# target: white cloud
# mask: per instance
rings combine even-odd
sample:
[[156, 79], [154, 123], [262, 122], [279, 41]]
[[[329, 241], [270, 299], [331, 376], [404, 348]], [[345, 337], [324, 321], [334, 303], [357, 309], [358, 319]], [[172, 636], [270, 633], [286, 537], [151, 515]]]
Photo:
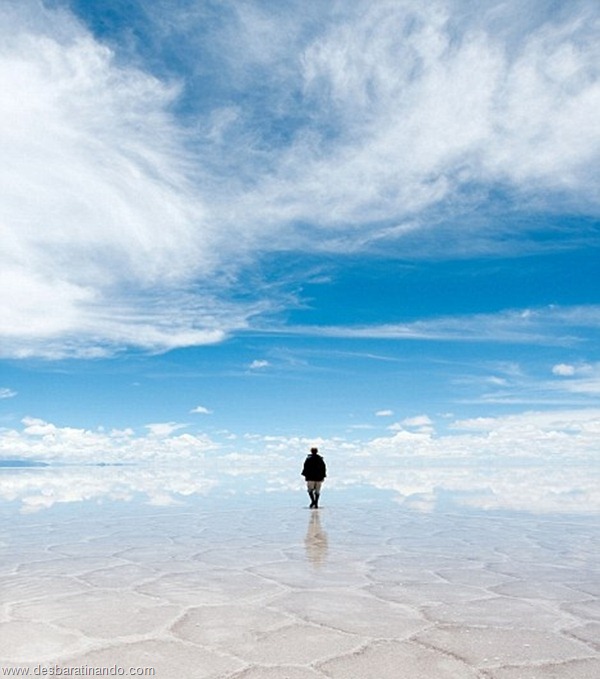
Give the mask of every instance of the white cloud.
[[424, 414], [404, 419], [401, 423], [402, 425], [412, 427], [424, 427], [431, 426], [433, 423], [430, 417]]
[[[0, 8], [0, 81], [3, 93], [0, 109], [0, 184], [2, 188], [3, 246], [0, 255], [0, 354], [7, 356], [103, 355], [130, 345], [156, 350], [221, 341], [230, 330], [242, 328], [258, 309], [224, 302], [219, 295], [218, 277], [226, 279], [227, 246], [221, 229], [208, 214], [201, 193], [191, 178], [191, 156], [185, 151], [184, 134], [168, 111], [178, 94], [178, 89], [135, 68], [118, 63], [110, 49], [98, 43], [70, 14], [26, 0], [19, 4], [5, 3]], [[198, 295], [198, 281], [214, 280], [202, 286]]]
[[[272, 218], [318, 223], [321, 248], [356, 249], [378, 236], [413, 236], [419, 213], [431, 206], [446, 202], [449, 214], [461, 209], [461, 187], [499, 183], [516, 188], [522, 195], [536, 195], [539, 201], [552, 201], [553, 192], [569, 191], [598, 208], [595, 180], [600, 134], [594, 121], [600, 98], [597, 76], [596, 12], [573, 4], [571, 16], [544, 22], [543, 6], [537, 6], [538, 21], [519, 33], [521, 16], [504, 3], [473, 13], [475, 25], [461, 12], [460, 2], [383, 2], [354, 4], [355, 11], [337, 15], [339, 22], [324, 23], [326, 29], [304, 48], [303, 61], [303, 87], [321, 126], [297, 137], [272, 177], [266, 177], [255, 199], [271, 206]], [[446, 251], [459, 241], [461, 248], [489, 247], [493, 233], [466, 234], [449, 230], [442, 241]], [[511, 39], [497, 32], [499, 16], [515, 25]], [[364, 225], [387, 221], [382, 232]], [[390, 219], [398, 219], [399, 229], [390, 233]], [[333, 130], [336, 134], [319, 136], [319, 129]]]
[[375, 416], [380, 417], [389, 417], [393, 415], [394, 414], [392, 410], [388, 409], [383, 409], [385, 410], [380, 410], [375, 413]]
[[433, 422], [428, 415], [424, 414], [406, 418], [400, 422], [396, 422], [387, 428], [390, 431], [399, 432], [395, 436], [396, 439], [401, 438], [423, 440], [423, 436], [428, 437], [436, 431], [433, 426]]
[[17, 394], [17, 392], [9, 388], [5, 387], [0, 387], [0, 399], [6, 399], [15, 397]]
[[149, 460], [165, 462], [200, 459], [208, 452], [219, 448], [219, 444], [202, 434], [175, 433], [186, 426], [175, 423], [158, 423], [147, 425], [148, 435], [139, 435], [129, 428], [107, 432], [102, 427], [94, 430], [57, 425], [38, 418], [25, 417], [22, 429], [0, 429], [0, 459], [12, 459], [19, 458], [46, 461], [99, 463], [97, 462], [138, 462]]
[[[515, 460], [535, 460], [541, 464], [572, 460], [587, 460], [593, 462], [597, 456], [597, 438], [600, 431], [600, 408], [582, 408], [578, 409], [545, 411], [527, 411], [504, 416], [463, 419], [444, 424], [445, 433], [439, 432], [429, 416], [406, 419], [415, 422], [430, 422], [421, 428], [407, 430], [400, 424], [391, 434], [367, 440], [338, 439], [323, 439], [316, 443], [325, 456], [331, 458], [346, 471], [353, 467], [352, 461], [356, 455], [358, 468], [364, 469], [369, 466], [368, 460], [375, 466], [381, 465], [390, 469], [416, 458], [434, 461], [467, 460], [475, 464], [479, 462], [487, 463], [510, 464]], [[308, 446], [315, 445], [311, 440], [297, 437], [259, 437], [247, 440], [252, 450], [285, 452], [292, 457], [301, 456]]]
[[[569, 379], [553, 383], [553, 387], [571, 394], [576, 394], [586, 396], [596, 396], [600, 395], [600, 363], [590, 364], [582, 363], [575, 366], [560, 364], [553, 367], [553, 372], [561, 377], [569, 377]], [[558, 372], [555, 371], [558, 367]]]
[[[480, 408], [490, 406], [489, 412], [493, 412], [493, 404], [554, 408], [594, 407], [596, 396], [600, 395], [600, 364], [588, 363], [581, 360], [573, 364], [557, 363], [549, 370], [545, 362], [539, 365], [537, 359], [524, 359], [520, 365], [505, 363], [487, 363], [473, 366], [472, 374], [464, 374], [451, 380], [455, 387], [465, 393], [469, 390], [471, 395], [457, 399], [461, 404], [475, 404]], [[591, 345], [595, 338], [595, 333], [592, 328], [588, 335], [582, 334], [581, 338], [585, 340]], [[484, 375], [490, 369], [499, 376], [490, 379]], [[574, 342], [572, 347], [585, 346], [582, 342]], [[552, 372], [552, 377], [548, 378], [548, 372]]]
[[[100, 43], [69, 13], [30, 0], [0, 5], [0, 86], [0, 177], [4, 242], [0, 256], [0, 356], [98, 356], [134, 345], [154, 351], [220, 341], [251, 324], [253, 317], [282, 304], [274, 288], [254, 286], [255, 299], [246, 303], [226, 301], [242, 265], [252, 270], [258, 252], [301, 250], [362, 251], [371, 244], [395, 241], [418, 255], [444, 250], [489, 251], [496, 237], [492, 230], [451, 219], [486, 196], [488, 188], [501, 185], [543, 210], [567, 199], [595, 214], [600, 134], [596, 121], [599, 106], [597, 18], [593, 3], [575, 2], [554, 17], [546, 17], [547, 3], [538, 3], [526, 14], [513, 2], [492, 3], [477, 12], [465, 12], [461, 2], [357, 2], [342, 8], [287, 9], [268, 14], [249, 2], [228, 14], [213, 39], [223, 57], [213, 68], [225, 68], [226, 106], [219, 100], [214, 111], [197, 111], [197, 129], [186, 128], [173, 114], [177, 99], [194, 86], [196, 62], [177, 84], [159, 80]], [[445, 323], [380, 327], [379, 336], [459, 336], [460, 328], [449, 319]], [[203, 17], [188, 8], [176, 13], [168, 27], [192, 50]], [[536, 339], [535, 324], [517, 330], [517, 339]], [[423, 219], [423, 212], [438, 207], [447, 219]], [[509, 340], [514, 318], [496, 328]], [[160, 8], [147, 13], [164, 29]], [[285, 141], [272, 130], [286, 128]], [[224, 38], [239, 34], [239, 44]]]
[[166, 422], [164, 423], [154, 423], [146, 425], [146, 427], [149, 431], [151, 436], [159, 438], [164, 438], [169, 437], [176, 431], [187, 427], [187, 425], [173, 422]]
[[402, 429], [390, 435], [357, 441], [340, 438], [315, 440], [301, 437], [256, 437], [250, 440], [257, 451], [275, 451], [299, 457], [315, 444], [327, 456], [333, 456], [339, 464], [356, 454], [369, 457], [375, 465], [388, 463], [394, 465], [404, 458], [421, 457], [443, 460], [454, 458], [481, 461], [494, 460], [499, 463], [517, 458], [537, 459], [544, 462], [563, 459], [595, 459], [597, 454], [597, 437], [600, 430], [600, 408], [583, 408], [567, 410], [528, 411], [506, 416], [457, 420], [444, 425], [445, 433], [438, 432], [432, 419], [426, 415], [406, 419], [402, 425], [412, 427], [412, 431]]
[[575, 367], [571, 365], [567, 364], [555, 364], [552, 369], [553, 374], [560, 376], [573, 376], [575, 373]]
[[433, 318], [427, 320], [402, 323], [365, 326], [307, 326], [294, 328], [289, 332], [327, 337], [362, 338], [412, 340], [497, 342], [560, 345], [574, 344], [583, 335], [600, 330], [600, 305], [561, 307], [553, 305], [534, 309], [509, 309], [495, 313]]
[[487, 381], [490, 385], [500, 387], [504, 387], [509, 385], [508, 379], [504, 378], [495, 376], [491, 376], [487, 378]]
[[198, 414], [212, 414], [213, 411], [209, 409], [204, 406], [198, 405], [190, 411], [191, 413]]
[[249, 367], [252, 370], [258, 370], [266, 368], [270, 366], [269, 362], [270, 361], [257, 359], [258, 360], [253, 360]]
[[[499, 417], [481, 417], [454, 421], [453, 428], [458, 430], [479, 432], [494, 440], [494, 444], [501, 444], [503, 438], [515, 445], [515, 453], [536, 456], [538, 444], [548, 444], [548, 453], [552, 450], [566, 456], [572, 453], [575, 457], [577, 453], [577, 443], [585, 443], [586, 448], [591, 442], [592, 438], [600, 432], [600, 410], [596, 408], [587, 409], [544, 411], [535, 411]], [[569, 440], [575, 444], [573, 451], [568, 450]], [[522, 443], [517, 443], [520, 437]]]

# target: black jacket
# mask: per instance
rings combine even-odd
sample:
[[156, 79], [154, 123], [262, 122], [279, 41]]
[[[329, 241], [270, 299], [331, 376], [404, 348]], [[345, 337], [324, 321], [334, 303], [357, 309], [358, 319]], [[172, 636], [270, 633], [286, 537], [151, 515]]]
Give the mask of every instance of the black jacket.
[[323, 481], [326, 476], [326, 465], [323, 459], [320, 455], [311, 453], [306, 459], [301, 474], [304, 476], [306, 481]]

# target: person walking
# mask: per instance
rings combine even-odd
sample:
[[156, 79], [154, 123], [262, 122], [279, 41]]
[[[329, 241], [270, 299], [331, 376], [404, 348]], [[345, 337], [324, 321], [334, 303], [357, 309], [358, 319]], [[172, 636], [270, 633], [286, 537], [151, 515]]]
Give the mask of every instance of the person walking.
[[318, 452], [318, 448], [314, 447], [310, 449], [310, 453], [305, 460], [301, 474], [306, 480], [307, 490], [311, 500], [310, 508], [318, 508], [318, 504], [321, 491], [322, 484], [326, 476], [326, 465], [324, 460]]

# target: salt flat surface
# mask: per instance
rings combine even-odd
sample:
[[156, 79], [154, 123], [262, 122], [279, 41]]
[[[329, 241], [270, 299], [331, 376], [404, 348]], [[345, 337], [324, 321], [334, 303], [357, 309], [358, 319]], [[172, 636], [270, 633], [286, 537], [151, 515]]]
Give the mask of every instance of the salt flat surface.
[[322, 510], [307, 510], [303, 494], [270, 494], [239, 500], [197, 498], [167, 508], [136, 502], [68, 503], [31, 514], [20, 513], [17, 503], [0, 505], [0, 667], [153, 668], [158, 678], [303, 679], [472, 679], [591, 679], [600, 676], [600, 533], [597, 517], [473, 512], [420, 512], [404, 509], [385, 497], [361, 499], [343, 492], [326, 494]]

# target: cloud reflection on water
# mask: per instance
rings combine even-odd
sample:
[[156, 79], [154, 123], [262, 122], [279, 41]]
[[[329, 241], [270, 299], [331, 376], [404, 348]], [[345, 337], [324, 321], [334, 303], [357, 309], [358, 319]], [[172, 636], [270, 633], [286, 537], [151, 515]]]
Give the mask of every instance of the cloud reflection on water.
[[[444, 462], [421, 460], [418, 464], [409, 462], [397, 465], [365, 467], [359, 472], [351, 469], [337, 470], [336, 477], [328, 479], [324, 493], [333, 499], [339, 491], [352, 491], [355, 500], [382, 491], [407, 508], [426, 512], [460, 508], [468, 509], [522, 511], [537, 513], [600, 513], [600, 488], [598, 467], [589, 462], [574, 461], [570, 464], [564, 461], [560, 465], [525, 463], [508, 466], [471, 464], [458, 460]], [[139, 465], [116, 466], [51, 466], [43, 468], [0, 469], [0, 503], [12, 503], [21, 513], [32, 513], [62, 503], [130, 502], [134, 500], [157, 506], [183, 504], [200, 497], [235, 497], [288, 495], [291, 502], [303, 503], [303, 486], [293, 473], [275, 470], [259, 474], [226, 467], [191, 465]]]

